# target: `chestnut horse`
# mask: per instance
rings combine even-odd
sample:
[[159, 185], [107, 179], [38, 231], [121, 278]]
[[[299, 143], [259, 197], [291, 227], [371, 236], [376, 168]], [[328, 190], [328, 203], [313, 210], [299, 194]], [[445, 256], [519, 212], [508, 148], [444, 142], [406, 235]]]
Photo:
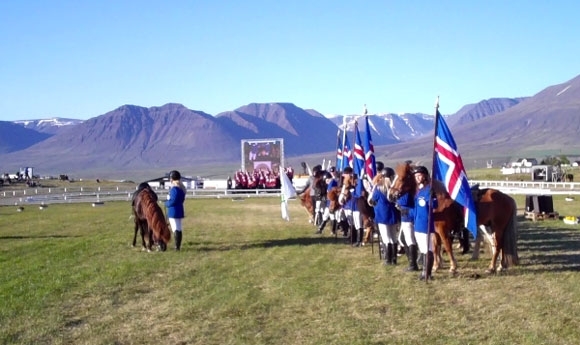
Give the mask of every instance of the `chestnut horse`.
[[[463, 229], [463, 220], [462, 207], [450, 197], [443, 184], [439, 181], [433, 180], [431, 186], [437, 201], [437, 207], [433, 211], [433, 219], [435, 232], [432, 237], [434, 260], [433, 271], [435, 272], [441, 265], [441, 247], [443, 246], [449, 257], [450, 263], [449, 271], [453, 273], [457, 271], [457, 262], [453, 253], [452, 243], [453, 237], [452, 232]], [[411, 193], [413, 197], [416, 193], [417, 185], [412, 171], [412, 167], [408, 162], [397, 166], [395, 170], [396, 174], [388, 194], [389, 200], [394, 201], [400, 196], [407, 192]]]
[[311, 189], [315, 186], [322, 191], [326, 191], [326, 186], [324, 180], [323, 175], [320, 171], [313, 179], [312, 184], [307, 187], [302, 193], [298, 195], [299, 201], [300, 199], [301, 204], [309, 214], [310, 222], [316, 225], [315, 223], [316, 219], [315, 218], [316, 204], [311, 195], [310, 196]]
[[151, 251], [154, 243], [158, 243], [160, 251], [165, 251], [172, 235], [162, 210], [157, 203], [157, 194], [150, 188], [148, 184], [141, 184], [133, 196], [132, 208], [135, 224], [135, 230], [133, 242], [134, 247], [136, 244], [137, 233], [140, 229], [143, 249]]
[[475, 242], [472, 258], [477, 260], [479, 253], [479, 249], [483, 234], [491, 246], [492, 258], [489, 266], [486, 272], [491, 273], [496, 272], [497, 260], [501, 253], [500, 267], [500, 271], [519, 264], [519, 259], [517, 251], [517, 206], [515, 200], [508, 195], [494, 189], [479, 189], [477, 185], [472, 188], [472, 195], [476, 205], [477, 211], [477, 220], [480, 231]]

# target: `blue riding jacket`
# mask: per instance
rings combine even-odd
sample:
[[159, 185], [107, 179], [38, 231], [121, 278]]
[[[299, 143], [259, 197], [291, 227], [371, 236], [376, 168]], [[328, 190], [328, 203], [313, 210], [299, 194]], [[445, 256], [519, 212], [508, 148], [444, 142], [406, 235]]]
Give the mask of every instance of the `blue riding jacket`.
[[387, 196], [383, 193], [377, 188], [374, 188], [372, 192], [371, 200], [373, 200], [375, 204], [374, 208], [375, 216], [375, 220], [377, 223], [384, 224], [388, 225], [397, 224], [398, 218], [395, 206], [392, 202], [388, 201]]
[[396, 202], [397, 205], [401, 211], [401, 222], [414, 222], [414, 211], [415, 205], [414, 198], [411, 197], [410, 193], [406, 192], [399, 197]]
[[[414, 200], [415, 204], [414, 212], [414, 228], [415, 232], [427, 234], [428, 229], [430, 234], [434, 232], [434, 225], [432, 220], [429, 227], [429, 208], [430, 188], [429, 184], [423, 188], [417, 192]], [[437, 206], [437, 201], [435, 197], [432, 202], [432, 207], [434, 210]]]
[[167, 218], [184, 218], [184, 207], [185, 193], [180, 187], [174, 186], [169, 190], [169, 199], [164, 203], [167, 208]]

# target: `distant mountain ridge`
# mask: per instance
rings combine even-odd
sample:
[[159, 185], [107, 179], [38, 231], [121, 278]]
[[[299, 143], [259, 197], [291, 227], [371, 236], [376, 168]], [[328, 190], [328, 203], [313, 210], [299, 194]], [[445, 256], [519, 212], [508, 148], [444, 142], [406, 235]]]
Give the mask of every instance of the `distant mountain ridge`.
[[456, 113], [451, 116], [449, 116], [446, 122], [451, 126], [466, 124], [506, 110], [528, 99], [530, 97], [522, 97], [518, 98], [494, 98], [487, 100], [485, 100], [475, 104], [470, 104], [463, 107]]
[[27, 148], [36, 143], [44, 141], [51, 136], [51, 134], [39, 132], [35, 130], [26, 128], [20, 125], [10, 122], [0, 122], [0, 154], [19, 151]]
[[79, 124], [83, 122], [83, 120], [57, 117], [51, 117], [53, 118], [30, 120], [24, 120], [14, 121], [14, 123], [22, 125], [26, 128], [34, 130], [38, 132], [52, 134], [58, 133], [61, 129], [65, 128]]
[[[169, 103], [162, 106], [146, 108], [134, 105], [125, 105], [107, 113], [85, 121], [73, 120], [66, 126], [51, 125], [60, 129], [50, 132], [50, 121], [43, 120], [10, 122], [0, 121], [0, 160], [16, 166], [34, 166], [37, 171], [66, 172], [98, 172], [102, 176], [107, 172], [153, 169], [165, 170], [178, 167], [187, 167], [195, 170], [197, 166], [224, 162], [234, 165], [240, 161], [240, 140], [245, 139], [284, 138], [286, 158], [292, 160], [301, 156], [318, 154], [327, 158], [336, 150], [337, 130], [342, 124], [344, 116], [326, 117], [314, 109], [303, 109], [291, 103], [253, 103], [213, 116], [202, 111], [189, 109], [180, 104]], [[481, 157], [516, 154], [520, 152], [542, 152], [559, 148], [574, 149], [579, 146], [575, 139], [579, 129], [580, 95], [579, 76], [568, 82], [549, 87], [532, 97], [509, 98], [494, 98], [463, 107], [460, 111], [444, 118], [450, 125], [461, 152], [468, 164], [472, 157]], [[384, 161], [395, 161], [409, 158], [430, 160], [434, 117], [426, 114], [384, 114], [368, 115], [376, 156]], [[353, 129], [355, 116], [347, 116], [347, 128]], [[364, 133], [364, 118], [358, 118], [360, 131]], [[15, 136], [4, 135], [9, 132], [20, 133]], [[24, 126], [38, 128], [33, 130]]]
[[[580, 75], [564, 83], [548, 87], [531, 97], [526, 98], [505, 110], [492, 116], [486, 116], [473, 121], [452, 127], [454, 138], [463, 157], [466, 165], [473, 165], [475, 159], [480, 161], [495, 158], [497, 162], [516, 157], [531, 157], [542, 158], [552, 155], [563, 155], [578, 156], [580, 152], [580, 142], [577, 138], [580, 131]], [[432, 142], [427, 138], [414, 141], [412, 145], [395, 145], [384, 148], [384, 155], [395, 161], [403, 160], [407, 157], [414, 157], [425, 162], [431, 160]]]

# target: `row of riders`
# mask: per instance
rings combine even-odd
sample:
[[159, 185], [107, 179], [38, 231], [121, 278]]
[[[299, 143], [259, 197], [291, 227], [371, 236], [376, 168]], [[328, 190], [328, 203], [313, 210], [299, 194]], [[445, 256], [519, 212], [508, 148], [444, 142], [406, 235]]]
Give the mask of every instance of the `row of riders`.
[[[441, 266], [441, 252], [443, 247], [450, 260], [450, 271], [455, 273], [457, 266], [452, 247], [453, 240], [458, 239], [465, 255], [470, 249], [469, 231], [463, 226], [463, 209], [458, 203], [454, 202], [439, 181], [431, 181], [427, 168], [423, 166], [413, 166], [409, 161], [396, 167], [396, 171], [377, 161], [377, 175], [372, 179], [358, 178], [349, 166], [340, 174], [334, 168], [324, 171], [320, 165], [314, 167], [306, 186], [297, 192], [302, 204], [310, 212], [310, 222], [317, 226], [316, 234], [322, 234], [329, 222], [331, 230], [334, 235], [341, 230], [344, 237], [350, 237], [353, 246], [361, 246], [368, 242], [374, 234], [378, 235], [381, 255], [386, 265], [397, 264], [398, 249], [404, 250], [409, 264], [405, 271], [412, 272], [421, 271], [420, 279], [433, 279], [433, 273]], [[476, 239], [472, 258], [477, 259], [483, 236], [491, 244], [492, 260], [487, 271], [491, 273], [496, 272], [496, 263], [501, 253], [500, 270], [518, 264], [515, 227], [516, 204], [512, 198], [494, 189], [480, 189], [474, 185], [472, 192], [478, 211], [478, 224], [481, 230]], [[429, 222], [429, 206], [430, 198], [433, 211], [433, 222]], [[419, 262], [424, 267], [420, 271]]]
[[[406, 253], [409, 264], [407, 271], [412, 272], [419, 271], [419, 262], [423, 263], [420, 279], [432, 279], [432, 274], [440, 267], [442, 259], [441, 254], [443, 247], [449, 258], [450, 272], [455, 272], [457, 268], [452, 246], [453, 238], [459, 238], [465, 254], [469, 249], [469, 234], [463, 227], [463, 208], [451, 198], [440, 181], [430, 181], [428, 170], [422, 166], [413, 166], [407, 162], [396, 167], [396, 171], [377, 161], [377, 175], [371, 180], [357, 177], [349, 166], [340, 174], [331, 168], [324, 172], [321, 166], [315, 166], [305, 188], [298, 193], [301, 202], [310, 213], [311, 221], [318, 226], [317, 233], [321, 234], [330, 221], [331, 231], [335, 233], [341, 229], [345, 238], [349, 234], [354, 245], [359, 246], [373, 239], [374, 233], [378, 234], [381, 247], [380, 253], [387, 265], [397, 264], [397, 246], [401, 245]], [[513, 198], [495, 189], [480, 189], [475, 185], [471, 190], [476, 206], [479, 231], [474, 245], [472, 258], [477, 259], [482, 238], [486, 237], [491, 247], [492, 257], [487, 272], [495, 272], [499, 257], [500, 270], [518, 264], [516, 221], [517, 206]], [[161, 250], [165, 250], [171, 234], [163, 212], [157, 203], [157, 196], [147, 183], [142, 183], [133, 196], [133, 213], [135, 217], [135, 232], [133, 246], [140, 229], [144, 249], [151, 250], [153, 244], [158, 243]], [[181, 238], [176, 238], [176, 249], [179, 249]]]

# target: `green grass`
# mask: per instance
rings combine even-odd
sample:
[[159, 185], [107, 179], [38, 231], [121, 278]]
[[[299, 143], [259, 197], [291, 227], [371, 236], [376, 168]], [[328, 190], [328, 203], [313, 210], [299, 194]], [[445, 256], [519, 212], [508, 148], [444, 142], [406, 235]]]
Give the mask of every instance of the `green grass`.
[[[489, 276], [484, 273], [490, 253], [483, 253], [478, 261], [470, 261], [467, 256], [458, 256], [459, 273], [453, 277], [444, 270], [435, 273], [436, 280], [427, 284], [417, 280], [417, 275], [403, 272], [407, 260], [401, 257], [397, 266], [381, 266], [376, 248], [353, 248], [332, 237], [314, 235], [305, 213], [294, 200], [290, 205], [291, 222], [281, 221], [278, 199], [251, 199], [187, 200], [183, 250], [147, 253], [130, 246], [133, 236], [129, 202], [113, 202], [97, 208], [87, 204], [50, 205], [45, 211], [31, 205], [18, 213], [15, 207], [0, 207], [0, 344], [388, 344], [576, 344], [580, 334], [580, 257], [578, 228], [559, 221], [529, 222], [521, 218], [519, 226], [520, 265], [503, 274]], [[554, 209], [564, 215], [579, 213], [576, 205], [554, 195]], [[517, 197], [519, 207], [523, 208], [523, 197]]]

